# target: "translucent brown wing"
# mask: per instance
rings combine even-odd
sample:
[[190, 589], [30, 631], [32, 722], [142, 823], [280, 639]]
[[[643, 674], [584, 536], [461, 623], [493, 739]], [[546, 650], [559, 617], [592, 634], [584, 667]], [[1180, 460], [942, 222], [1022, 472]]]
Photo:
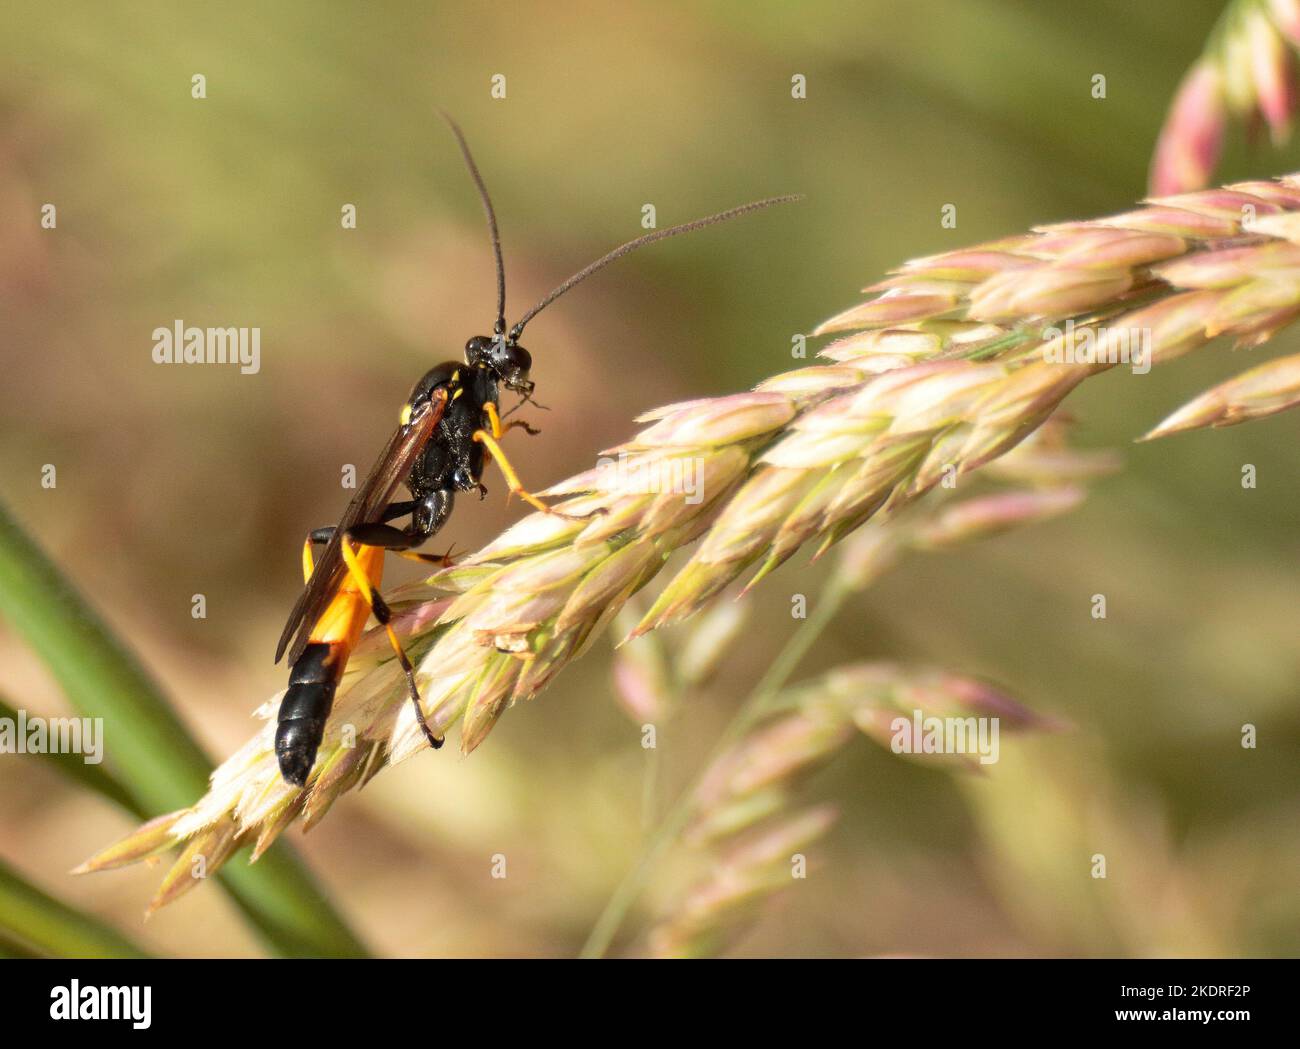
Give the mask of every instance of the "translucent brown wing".
[[390, 439], [367, 477], [339, 520], [332, 538], [315, 562], [313, 573], [290, 614], [279, 640], [275, 658], [277, 663], [296, 634], [290, 653], [290, 664], [296, 663], [305, 648], [312, 629], [333, 598], [346, 572], [346, 565], [342, 556], [343, 535], [355, 525], [375, 522], [392, 501], [398, 487], [405, 479], [440, 421], [447, 403], [446, 390], [437, 390], [432, 400], [414, 411], [408, 422], [399, 427]]

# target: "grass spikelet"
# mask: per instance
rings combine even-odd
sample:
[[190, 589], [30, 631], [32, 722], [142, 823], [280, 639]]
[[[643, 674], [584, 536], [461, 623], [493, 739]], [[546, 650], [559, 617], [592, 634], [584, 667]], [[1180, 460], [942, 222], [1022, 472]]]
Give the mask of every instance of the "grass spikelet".
[[1249, 126], [1260, 120], [1267, 126], [1274, 146], [1281, 146], [1290, 139], [1296, 102], [1296, 47], [1300, 46], [1300, 5], [1294, 0], [1231, 0], [1213, 29], [1204, 51], [1180, 84], [1159, 137], [1151, 166], [1150, 187], [1154, 194], [1179, 193], [1207, 186], [1219, 160], [1229, 119], [1234, 119]]
[[[747, 572], [749, 587], [802, 550], [818, 555], [855, 532], [865, 536], [846, 565], [867, 581], [906, 550], [942, 546], [1064, 511], [1078, 499], [1068, 490], [956, 507], [918, 530], [906, 520], [916, 504], [935, 506], [951, 480], [979, 470], [1013, 476], [1020, 457], [1031, 490], [1048, 480], [1079, 480], [1108, 467], [1052, 443], [1061, 403], [1079, 384], [1120, 367], [1115, 331], [1140, 331], [1148, 337], [1143, 359], [1163, 364], [1225, 335], [1246, 346], [1262, 343], [1300, 314], [1300, 271], [1292, 250], [1300, 201], [1300, 177], [1168, 197], [1117, 216], [1058, 225], [907, 263], [870, 291], [868, 302], [836, 315], [817, 330], [839, 336], [824, 351], [831, 361], [777, 376], [750, 392], [674, 404], [644, 415], [645, 428], [602, 458], [597, 466], [549, 489], [559, 509], [584, 520], [532, 513], [466, 560], [394, 595], [394, 628], [408, 640], [430, 725], [441, 732], [460, 722], [462, 751], [479, 747], [509, 705], [534, 697], [603, 633], [631, 598], [663, 570], [675, 552], [694, 545], [630, 634], [636, 636], [694, 615]], [[317, 819], [342, 792], [427, 746], [382, 640], [370, 635], [356, 652], [338, 694], [315, 771], [301, 794], [278, 778], [272, 746], [276, 696], [261, 711], [268, 724], [214, 773], [209, 793], [169, 827], [177, 843], [233, 821], [235, 842], [265, 845], [299, 813]], [[1178, 427], [1251, 418], [1293, 405], [1293, 364], [1278, 362], [1213, 392]], [[1085, 340], [1088, 354], [1064, 354], [1063, 332]], [[364, 757], [340, 755], [355, 746]]]
[[1147, 440], [1206, 427], [1225, 427], [1272, 415], [1300, 404], [1300, 354], [1272, 360], [1248, 370], [1205, 392], [1172, 414], [1140, 439]]
[[[828, 804], [794, 812], [798, 782], [835, 755], [859, 733], [888, 747], [899, 737], [898, 719], [909, 724], [912, 716], [994, 717], [1010, 731], [1052, 727], [1057, 723], [1037, 715], [995, 687], [979, 680], [939, 671], [903, 668], [890, 664], [860, 664], [837, 669], [812, 682], [782, 694], [775, 703], [776, 712], [712, 761], [692, 799], [690, 821], [683, 837], [695, 866], [706, 872], [663, 904], [661, 917], [649, 934], [646, 950], [659, 957], [697, 957], [719, 953], [742, 934], [772, 895], [798, 887], [809, 875], [809, 858], [804, 853], [832, 828], [838, 811]], [[919, 754], [917, 759], [965, 769], [980, 768], [969, 755]]]

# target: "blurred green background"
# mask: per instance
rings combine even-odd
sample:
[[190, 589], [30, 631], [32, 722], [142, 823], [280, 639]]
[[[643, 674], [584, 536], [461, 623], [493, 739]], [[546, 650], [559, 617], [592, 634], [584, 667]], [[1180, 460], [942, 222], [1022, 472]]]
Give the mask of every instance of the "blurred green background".
[[[0, 14], [0, 469], [5, 500], [158, 676], [210, 753], [224, 757], [251, 733], [250, 711], [284, 684], [271, 649], [298, 586], [301, 536], [341, 511], [340, 465], [369, 466], [414, 379], [492, 323], [492, 265], [478, 203], [435, 105], [461, 120], [495, 198], [508, 265], [512, 318], [596, 254], [638, 233], [642, 204], [654, 203], [661, 227], [767, 194], [804, 192], [806, 202], [646, 250], [591, 281], [529, 327], [544, 433], [518, 454], [534, 487], [590, 466], [594, 452], [628, 436], [634, 414], [671, 400], [737, 391], [790, 366], [790, 337], [859, 300], [858, 289], [905, 259], [1021, 231], [1034, 224], [1123, 210], [1143, 194], [1149, 155], [1171, 94], [1221, 9], [1215, 0], [1057, 4], [1014, 2], [593, 4], [57, 4], [10, 2]], [[1199, 390], [1298, 342], [1294, 332], [1255, 352], [1218, 346], [1141, 378], [1116, 370], [1070, 398], [1080, 445], [1123, 448], [1125, 468], [1070, 517], [952, 554], [913, 559], [850, 607], [796, 677], [851, 660], [892, 657], [987, 675], [1077, 727], [1062, 737], [1011, 742], [990, 777], [963, 783], [859, 743], [809, 786], [844, 807], [812, 879], [782, 897], [735, 950], [744, 954], [1293, 954], [1300, 950], [1300, 722], [1296, 416], [1141, 446], [1129, 442]], [[426, 754], [382, 775], [297, 845], [370, 946], [381, 954], [573, 954], [640, 842], [643, 759], [637, 728], [612, 702], [605, 642], [532, 704], [513, 710], [472, 758]], [[129, 827], [127, 817], [28, 759], [0, 758], [0, 855], [41, 887], [113, 922], [152, 950], [198, 955], [259, 953], [225, 897], [209, 886], [140, 924], [159, 872], [144, 868], [74, 880], [64, 872]], [[814, 592], [825, 571], [798, 558], [755, 592], [754, 623], [708, 694], [660, 737], [663, 799], [697, 767], [729, 712], [789, 630], [789, 594]], [[262, 327], [262, 372], [153, 365], [151, 330], [175, 321]], [[15, 704], [51, 716], [68, 710], [48, 674], [11, 634], [0, 632], [0, 684]], [[464, 499], [443, 537], [471, 549], [520, 514], [491, 476], [488, 500]], [[1300, 154], [1232, 141], [1224, 180], [1300, 169]], [[1088, 877], [1092, 853], [1107, 853], [1108, 880]], [[493, 853], [510, 856], [510, 878], [488, 876]], [[58, 205], [58, 230], [39, 229], [43, 203]], [[1089, 598], [1106, 593], [1110, 618], [1092, 620]], [[1242, 724], [1258, 725], [1259, 749], [1240, 748]], [[340, 229], [342, 204], [358, 207], [358, 229]], [[957, 229], [940, 228], [942, 204], [958, 205]], [[1257, 465], [1258, 489], [1240, 488], [1242, 464]], [[807, 100], [790, 99], [792, 74], [807, 76]], [[190, 618], [193, 594], [207, 595], [208, 619]], [[494, 73], [506, 74], [507, 99], [488, 96]], [[44, 463], [58, 466], [57, 489], [40, 487]], [[190, 98], [193, 74], [207, 76], [207, 99]], [[1091, 97], [1093, 74], [1107, 76], [1107, 98]]]

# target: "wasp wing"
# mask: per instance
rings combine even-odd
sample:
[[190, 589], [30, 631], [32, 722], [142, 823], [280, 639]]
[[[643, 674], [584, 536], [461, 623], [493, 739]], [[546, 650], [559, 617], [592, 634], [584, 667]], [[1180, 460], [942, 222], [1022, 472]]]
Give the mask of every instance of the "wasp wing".
[[392, 501], [398, 487], [407, 478], [415, 461], [423, 450], [442, 416], [447, 402], [446, 390], [438, 390], [431, 401], [419, 407], [407, 422], [399, 427], [390, 439], [362, 485], [345, 510], [321, 556], [316, 560], [311, 577], [291, 612], [278, 642], [275, 659], [277, 663], [296, 634], [290, 654], [290, 664], [298, 660], [306, 646], [312, 629], [332, 600], [342, 581], [347, 568], [342, 556], [343, 536], [355, 525], [376, 522]]

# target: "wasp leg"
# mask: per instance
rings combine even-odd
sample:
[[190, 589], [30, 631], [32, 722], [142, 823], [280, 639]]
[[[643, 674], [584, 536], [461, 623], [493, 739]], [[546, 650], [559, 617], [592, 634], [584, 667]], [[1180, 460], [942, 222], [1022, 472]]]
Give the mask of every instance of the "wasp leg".
[[419, 552], [408, 548], [421, 544], [427, 537], [388, 525], [380, 523], [358, 525], [349, 530], [349, 537], [363, 545], [381, 547], [390, 552], [405, 558], [425, 563], [439, 564], [443, 567], [451, 567], [453, 563], [450, 552], [441, 555]]
[[314, 559], [312, 551], [313, 539], [310, 533], [304, 543], [302, 554], [302, 566], [304, 579], [304, 583], [310, 583], [314, 567]]
[[314, 557], [312, 551], [313, 545], [327, 545], [331, 540], [335, 531], [335, 526], [326, 526], [309, 531], [304, 543], [302, 554], [302, 564], [305, 583], [310, 583], [312, 574], [314, 570]]
[[542, 512], [573, 520], [585, 520], [589, 515], [574, 515], [557, 510], [543, 502], [539, 497], [525, 489], [512, 465], [505, 456], [496, 438], [488, 431], [480, 429], [473, 434], [473, 440], [483, 444], [496, 462], [506, 480], [510, 494], [518, 495], [527, 503]]
[[367, 574], [358, 561], [350, 541], [345, 541], [341, 546], [342, 555], [352, 578], [375, 618], [384, 629], [407, 680], [408, 690], [417, 720], [428, 742], [435, 749], [442, 747], [443, 739], [435, 735], [425, 720], [413, 667], [391, 625], [391, 611], [382, 597], [373, 587]]
[[[326, 545], [332, 540], [336, 526], [324, 526], [310, 531], [304, 543], [302, 559], [305, 582], [309, 582], [314, 566], [314, 558], [311, 549], [313, 545]], [[413, 512], [417, 504], [411, 499], [390, 504], [381, 515], [380, 520], [386, 522]]]
[[531, 436], [539, 435], [541, 431], [533, 427], [523, 420], [516, 420], [503, 426], [498, 412], [497, 405], [490, 401], [485, 403], [484, 408], [489, 418], [491, 435], [498, 441], [511, 429], [521, 428]]
[[[387, 530], [374, 535], [385, 535], [392, 538], [414, 536], [410, 540], [399, 543], [391, 543], [378, 538], [357, 538], [364, 545], [381, 546], [407, 559], [450, 567], [452, 563], [449, 550], [445, 555], [422, 554], [404, 548], [419, 545], [429, 537], [386, 526], [382, 524], [355, 526], [351, 534], [356, 535], [358, 529], [381, 528]], [[314, 565], [311, 549], [313, 545], [327, 545], [333, 538], [336, 526], [324, 526], [310, 531], [304, 543], [303, 556], [304, 580], [309, 582]], [[386, 522], [413, 512], [420, 504], [413, 500], [391, 503], [380, 517], [380, 522]]]

